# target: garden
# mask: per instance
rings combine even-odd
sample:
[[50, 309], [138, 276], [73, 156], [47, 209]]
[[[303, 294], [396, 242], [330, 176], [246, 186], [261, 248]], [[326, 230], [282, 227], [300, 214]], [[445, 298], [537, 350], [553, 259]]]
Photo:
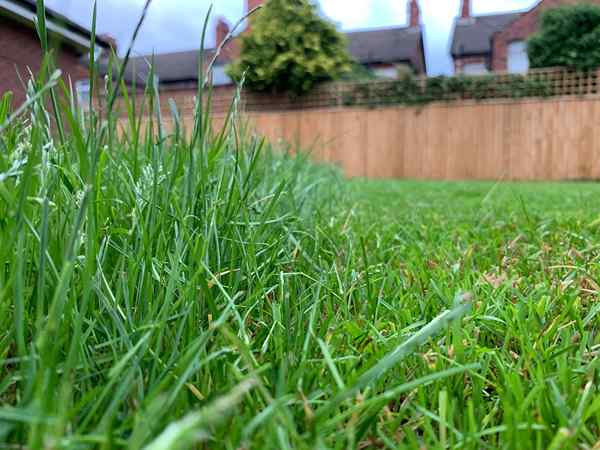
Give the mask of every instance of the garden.
[[[156, 85], [147, 87], [147, 108], [153, 115], [141, 117], [119, 81], [107, 80], [107, 109], [99, 113], [80, 110], [48, 54], [40, 76], [30, 83], [28, 102], [16, 109], [6, 94], [0, 103], [0, 447], [14, 449], [424, 449], [598, 449], [600, 402], [598, 392], [600, 241], [599, 185], [592, 183], [504, 183], [347, 180], [335, 167], [314, 164], [302, 151], [285, 152], [248, 130], [233, 108], [223, 128], [213, 129], [200, 82], [192, 128], [187, 130], [173, 107], [173, 131], [165, 132], [161, 110], [151, 112], [159, 94]], [[127, 108], [127, 120], [120, 120], [111, 108], [119, 94]]]

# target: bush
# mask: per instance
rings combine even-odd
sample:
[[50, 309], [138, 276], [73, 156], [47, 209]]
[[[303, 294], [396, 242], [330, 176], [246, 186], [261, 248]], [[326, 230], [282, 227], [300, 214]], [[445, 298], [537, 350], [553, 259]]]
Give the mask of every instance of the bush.
[[566, 6], [547, 10], [542, 15], [540, 31], [531, 38], [528, 45], [528, 53], [532, 68], [559, 67], [566, 67], [576, 70], [584, 71], [593, 70], [600, 67], [600, 6], [581, 4], [582, 5]]
[[317, 14], [316, 7], [307, 0], [269, 0], [253, 20], [252, 31], [242, 38], [241, 58], [229, 67], [228, 72], [234, 79], [240, 80], [245, 73], [245, 86], [252, 90], [260, 92], [290, 92], [296, 95], [300, 95], [309, 91], [318, 83], [339, 79], [345, 74], [351, 72], [351, 59], [348, 53], [346, 39], [332, 24], [324, 20]]

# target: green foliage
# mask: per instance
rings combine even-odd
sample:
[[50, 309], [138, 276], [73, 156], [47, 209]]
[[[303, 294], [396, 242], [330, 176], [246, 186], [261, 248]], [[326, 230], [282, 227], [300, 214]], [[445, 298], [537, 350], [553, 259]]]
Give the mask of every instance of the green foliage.
[[376, 76], [372, 70], [359, 63], [353, 62], [350, 66], [350, 70], [341, 77], [342, 81], [366, 81], [375, 80]]
[[545, 81], [522, 75], [512, 75], [503, 77], [502, 82], [493, 75], [483, 76], [431, 77], [424, 80], [409, 75], [395, 81], [376, 83], [357, 84], [351, 91], [344, 93], [343, 103], [347, 106], [360, 105], [368, 105], [373, 106], [391, 104], [416, 105], [422, 105], [433, 102], [463, 99], [482, 100], [486, 99], [501, 98], [545, 97], [553, 95], [551, 86]]
[[541, 20], [541, 30], [530, 39], [528, 46], [528, 51], [530, 62], [532, 68], [556, 67], [565, 67], [582, 71], [593, 70], [600, 67], [600, 7], [596, 5], [580, 4], [549, 9], [543, 13]]
[[11, 103], [12, 97], [12, 93], [10, 92], [5, 92], [0, 99], [0, 123], [4, 122], [7, 119], [10, 112]]
[[240, 80], [245, 73], [245, 86], [252, 90], [260, 92], [290, 92], [296, 95], [300, 95], [309, 91], [318, 83], [339, 79], [351, 70], [351, 59], [348, 53], [346, 38], [336, 30], [335, 26], [319, 16], [314, 5], [308, 0], [268, 0], [263, 8], [252, 21], [252, 31], [241, 38], [241, 57], [229, 67], [228, 72], [234, 79]]

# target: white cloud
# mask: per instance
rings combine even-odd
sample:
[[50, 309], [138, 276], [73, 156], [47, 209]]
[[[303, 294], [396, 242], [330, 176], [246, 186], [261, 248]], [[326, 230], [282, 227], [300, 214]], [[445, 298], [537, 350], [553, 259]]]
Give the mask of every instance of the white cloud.
[[375, 0], [355, 0], [350, 3], [348, 0], [321, 0], [320, 5], [325, 14], [337, 22], [341, 22], [344, 28], [356, 28], [364, 25], [365, 21], [369, 16], [373, 9]]

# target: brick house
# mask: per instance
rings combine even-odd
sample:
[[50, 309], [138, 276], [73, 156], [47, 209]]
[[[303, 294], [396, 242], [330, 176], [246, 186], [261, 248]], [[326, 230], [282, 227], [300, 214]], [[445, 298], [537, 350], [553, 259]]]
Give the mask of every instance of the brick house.
[[346, 33], [349, 43], [349, 52], [357, 62], [374, 72], [376, 76], [383, 78], [396, 78], [399, 68], [404, 68], [416, 74], [426, 74], [427, 70], [424, 46], [423, 27], [421, 21], [419, 4], [417, 0], [409, 0], [408, 5], [408, 15], [409, 21], [408, 26], [403, 26], [353, 31]]
[[455, 74], [479, 74], [491, 71], [517, 73], [526, 72], [529, 67], [526, 44], [527, 39], [538, 30], [540, 13], [546, 9], [562, 5], [584, 2], [600, 4], [600, 0], [541, 0], [529, 10], [511, 13], [483, 15], [471, 15], [471, 0], [462, 0], [460, 15], [455, 22], [451, 45], [451, 54], [454, 62]]
[[[418, 0], [408, 0], [409, 16], [409, 25], [405, 26], [360, 30], [347, 33], [350, 53], [359, 63], [372, 70], [378, 76], [387, 78], [396, 76], [399, 68], [406, 68], [418, 74], [426, 74], [426, 63], [423, 36]], [[143, 84], [147, 78], [150, 60], [154, 61], [154, 71], [162, 88], [178, 92], [183, 96], [188, 91], [196, 89], [198, 77], [198, 50], [158, 54], [153, 57], [149, 55], [131, 58], [125, 72], [126, 82]], [[239, 39], [234, 39], [225, 46], [213, 70], [213, 86], [217, 88], [229, 87], [234, 84], [226, 74], [226, 66], [238, 56], [240, 51]], [[230, 27], [225, 19], [219, 17], [215, 27], [216, 47], [223, 41], [230, 31]], [[249, 11], [263, 4], [264, 0], [246, 0], [246, 9]], [[214, 48], [205, 50], [206, 59], [211, 60], [216, 52]], [[249, 24], [244, 33], [251, 32], [251, 19]]]
[[[23, 85], [29, 77], [29, 71], [35, 73], [39, 71], [42, 59], [42, 52], [39, 40], [35, 29], [36, 7], [36, 0], [0, 0], [0, 96], [8, 91], [12, 91], [14, 95], [14, 101], [18, 103], [24, 101], [26, 92]], [[86, 91], [88, 72], [85, 56], [89, 51], [91, 43], [91, 35], [90, 31], [74, 23], [63, 16], [47, 8], [46, 12], [48, 33], [52, 44], [55, 48], [57, 66], [62, 70], [64, 78], [71, 81], [82, 97], [90, 94]], [[97, 54], [110, 49], [110, 40], [97, 37]]]

